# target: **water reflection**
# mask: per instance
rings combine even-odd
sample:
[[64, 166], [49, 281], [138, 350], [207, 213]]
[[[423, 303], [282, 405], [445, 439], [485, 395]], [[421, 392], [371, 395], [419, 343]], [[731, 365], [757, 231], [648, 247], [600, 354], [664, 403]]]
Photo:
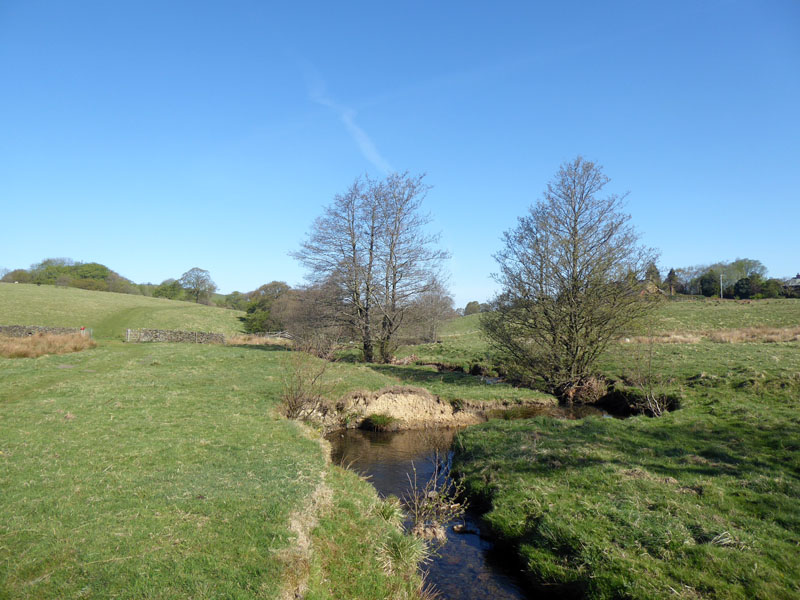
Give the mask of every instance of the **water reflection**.
[[[333, 448], [332, 459], [369, 477], [371, 482], [382, 496], [393, 495], [401, 497], [409, 487], [407, 475], [413, 462], [419, 478], [427, 480], [433, 471], [433, 457], [437, 451], [448, 454], [457, 430], [451, 429], [383, 433], [354, 430], [333, 433], [328, 438]], [[431, 563], [425, 566], [429, 571], [428, 581], [434, 584], [444, 599], [461, 600], [496, 598], [522, 599], [527, 597], [514, 578], [514, 574], [493, 559], [491, 543], [479, 535], [480, 521], [478, 514], [468, 512], [463, 519], [464, 533], [456, 533], [448, 526], [448, 540]]]
[[[335, 432], [327, 437], [332, 445], [332, 460], [369, 477], [372, 484], [382, 496], [393, 495], [401, 498], [409, 487], [408, 474], [415, 465], [419, 480], [426, 481], [434, 470], [434, 456], [449, 456], [457, 429], [432, 429], [386, 433], [354, 430]], [[515, 599], [534, 597], [532, 593], [526, 594], [517, 573], [513, 571], [512, 563], [487, 540], [480, 535], [481, 523], [479, 514], [468, 511], [463, 520], [463, 533], [455, 533], [450, 525], [447, 530], [447, 543], [440, 549], [439, 554], [427, 567], [429, 571], [428, 581], [434, 584], [443, 599], [456, 600]], [[605, 412], [590, 406], [561, 407], [557, 406], [533, 406], [493, 411], [488, 418], [517, 419], [545, 416], [556, 418], [576, 419], [592, 416], [610, 417]], [[551, 593], [539, 592], [537, 598], [561, 597], [556, 589]]]

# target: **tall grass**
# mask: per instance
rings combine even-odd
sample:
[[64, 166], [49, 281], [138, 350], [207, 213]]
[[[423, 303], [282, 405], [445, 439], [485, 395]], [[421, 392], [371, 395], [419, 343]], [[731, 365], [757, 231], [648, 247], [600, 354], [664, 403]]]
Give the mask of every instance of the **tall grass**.
[[0, 337], [0, 356], [8, 358], [36, 358], [42, 356], [64, 354], [78, 352], [95, 347], [96, 343], [90, 337], [77, 334], [57, 335], [41, 333], [21, 338]]

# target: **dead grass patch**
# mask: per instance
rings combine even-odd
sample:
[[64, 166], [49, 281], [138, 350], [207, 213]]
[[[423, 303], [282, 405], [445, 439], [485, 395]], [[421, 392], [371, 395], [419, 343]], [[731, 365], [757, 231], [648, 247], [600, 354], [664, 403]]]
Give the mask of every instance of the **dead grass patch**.
[[0, 356], [8, 358], [34, 358], [46, 355], [73, 353], [93, 348], [97, 345], [91, 338], [77, 334], [62, 335], [42, 334], [36, 334], [31, 336], [20, 338], [0, 337]]
[[651, 342], [657, 344], [694, 344], [705, 340], [717, 343], [772, 343], [800, 341], [800, 327], [777, 328], [767, 327], [748, 327], [707, 331], [698, 334], [692, 333], [669, 332], [650, 336], [635, 336], [622, 339], [622, 343], [646, 344]]
[[261, 336], [245, 334], [238, 335], [226, 336], [226, 345], [264, 345], [290, 347], [292, 346], [292, 341], [286, 338], [277, 336]]
[[800, 327], [784, 328], [756, 327], [747, 327], [749, 328], [729, 329], [709, 332], [705, 335], [710, 341], [720, 343], [744, 343], [753, 342], [768, 343], [791, 342], [800, 341]]
[[296, 537], [295, 543], [290, 547], [278, 552], [279, 557], [285, 568], [286, 575], [280, 597], [283, 600], [287, 600], [303, 597], [307, 588], [307, 584], [312, 562], [312, 531], [316, 526], [320, 515], [331, 507], [333, 499], [333, 491], [327, 484], [325, 480], [325, 472], [323, 472], [323, 478], [311, 495], [306, 506], [296, 511], [290, 516], [289, 527]]
[[653, 343], [668, 344], [672, 343], [677, 344], [699, 343], [702, 339], [701, 335], [675, 332], [670, 332], [651, 336], [636, 336], [628, 338], [624, 338], [623, 343], [629, 343], [644, 344]]

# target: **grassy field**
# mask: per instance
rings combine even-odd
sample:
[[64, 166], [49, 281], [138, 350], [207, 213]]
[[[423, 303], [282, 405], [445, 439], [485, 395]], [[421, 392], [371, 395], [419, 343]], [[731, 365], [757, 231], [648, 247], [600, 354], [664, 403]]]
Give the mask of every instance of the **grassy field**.
[[84, 326], [92, 329], [96, 339], [123, 339], [126, 328], [177, 329], [181, 330], [214, 332], [229, 335], [242, 332], [240, 318], [245, 313], [186, 302], [116, 293], [88, 291], [74, 288], [20, 284], [0, 284], [0, 325], [24, 325], [78, 327]]
[[[0, 597], [21, 598], [274, 598], [308, 573], [319, 597], [345, 597], [336, 591], [353, 587], [353, 572], [374, 573], [356, 597], [379, 599], [419, 584], [414, 570], [388, 575], [382, 571], [380, 548], [399, 534], [380, 517], [380, 504], [371, 487], [351, 481], [354, 476], [328, 465], [318, 438], [276, 413], [283, 362], [287, 354], [283, 349], [165, 344], [126, 344], [110, 341], [80, 353], [31, 359], [0, 359], [0, 515]], [[350, 572], [333, 569], [323, 551], [303, 553], [294, 522], [309, 529], [308, 549], [317, 545], [350, 557]], [[346, 506], [361, 505], [358, 538], [344, 526], [350, 519]], [[313, 508], [312, 499], [322, 488], [330, 499]]]
[[[581, 421], [498, 421], [470, 429], [459, 437], [456, 466], [464, 474], [469, 489], [488, 507], [487, 519], [498, 536], [517, 549], [518, 558], [534, 582], [565, 585], [564, 591], [591, 598], [800, 598], [800, 402], [800, 343], [715, 343], [701, 340], [695, 343], [656, 343], [653, 348], [653, 372], [662, 391], [681, 398], [682, 408], [659, 419], [640, 416], [625, 420], [591, 418]], [[784, 300], [746, 304], [702, 302], [665, 304], [657, 320], [659, 332], [695, 332], [765, 326], [791, 328], [800, 325], [800, 301]], [[642, 343], [615, 344], [599, 366], [608, 378], [623, 380], [648, 348]]]
[[[238, 313], [179, 302], [44, 286], [0, 285], [0, 312], [5, 323], [94, 327], [97, 347], [72, 354], [0, 360], [0, 584], [0, 597], [19, 598], [275, 598], [303, 583], [309, 598], [362, 598], [413, 597], [420, 584], [412, 545], [390, 520], [372, 488], [355, 476], [327, 463], [317, 435], [279, 416], [278, 405], [288, 353], [280, 346], [226, 346], [179, 344], [126, 344], [114, 339], [121, 328], [140, 326], [235, 332]], [[323, 379], [332, 399], [357, 389], [375, 390], [393, 385], [415, 383], [451, 398], [537, 393], [488, 384], [462, 373], [440, 373], [434, 368], [331, 363]]]
[[[753, 328], [800, 328], [800, 301], [793, 299], [746, 301], [707, 299], [683, 301], [664, 301], [648, 324], [629, 334], [633, 336], [651, 335], [667, 339], [673, 334], [681, 334], [696, 341], [716, 337], [715, 333], [731, 332]], [[402, 347], [398, 356], [415, 356], [418, 362], [440, 363], [469, 369], [473, 364], [491, 365], [491, 351], [489, 343], [482, 335], [480, 329], [480, 313], [448, 321], [441, 327], [440, 343]]]
[[[328, 462], [316, 433], [280, 417], [278, 406], [288, 352], [277, 346], [199, 346], [187, 344], [126, 344], [115, 340], [126, 326], [235, 332], [239, 325], [237, 312], [157, 299], [41, 286], [0, 285], [0, 312], [4, 323], [94, 327], [97, 347], [72, 354], [0, 360], [0, 598], [276, 598], [302, 585], [308, 598], [366, 598], [413, 597], [421, 582], [411, 557], [417, 553], [368, 484]], [[703, 340], [690, 344], [655, 344], [655, 366], [671, 393], [682, 397], [683, 408], [660, 419], [499, 422], [469, 430], [461, 439], [460, 466], [473, 492], [487, 501], [491, 526], [514, 546], [533, 577], [548, 582], [572, 582], [595, 597], [792, 597], [798, 593], [798, 517], [800, 348], [799, 342], [723, 344]], [[373, 390], [393, 385], [419, 385], [448, 399], [546, 399], [543, 394], [425, 365], [366, 365], [343, 362], [329, 364], [323, 380], [332, 400], [359, 388]], [[659, 316], [659, 332], [731, 329], [764, 324], [783, 328], [800, 324], [800, 302], [666, 304]], [[477, 316], [449, 322], [442, 343], [401, 349], [423, 362], [469, 366], [487, 361], [487, 347], [478, 334]], [[617, 344], [600, 365], [605, 374], [621, 379], [643, 349], [641, 343]]]

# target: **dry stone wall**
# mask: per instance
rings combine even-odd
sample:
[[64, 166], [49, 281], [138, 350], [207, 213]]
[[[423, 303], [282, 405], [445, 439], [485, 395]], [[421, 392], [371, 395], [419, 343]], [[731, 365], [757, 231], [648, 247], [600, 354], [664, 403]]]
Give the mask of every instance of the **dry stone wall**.
[[[78, 328], [48, 327], [38, 326], [4, 325], [0, 327], [0, 336], [9, 337], [18, 337], [18, 338], [31, 336], [37, 334], [62, 335], [81, 334], [82, 330]], [[90, 330], [84, 330], [83, 333], [87, 335], [91, 335]]]
[[131, 342], [168, 342], [191, 343], [208, 343], [225, 344], [225, 339], [223, 334], [204, 332], [198, 332], [167, 330], [145, 329], [128, 329], [126, 335], [126, 341]]

